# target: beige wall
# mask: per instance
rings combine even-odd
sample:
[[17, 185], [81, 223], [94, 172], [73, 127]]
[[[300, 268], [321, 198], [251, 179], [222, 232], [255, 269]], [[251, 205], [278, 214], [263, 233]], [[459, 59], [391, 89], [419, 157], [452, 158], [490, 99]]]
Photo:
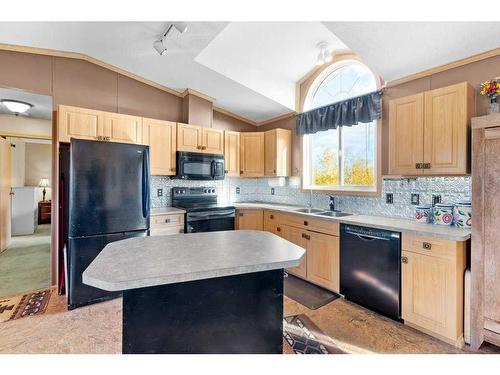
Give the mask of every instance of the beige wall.
[[10, 135], [14, 134], [18, 135], [33, 136], [50, 139], [52, 138], [52, 122], [49, 120], [32, 118], [24, 116], [17, 116], [5, 114], [0, 114], [0, 135]]
[[[25, 170], [25, 186], [38, 186], [39, 182], [41, 178], [48, 178], [50, 182], [51, 173], [52, 149], [52, 144], [26, 143]], [[51, 189], [47, 188], [46, 200], [51, 199]], [[39, 188], [39, 200], [42, 200], [42, 188]]]

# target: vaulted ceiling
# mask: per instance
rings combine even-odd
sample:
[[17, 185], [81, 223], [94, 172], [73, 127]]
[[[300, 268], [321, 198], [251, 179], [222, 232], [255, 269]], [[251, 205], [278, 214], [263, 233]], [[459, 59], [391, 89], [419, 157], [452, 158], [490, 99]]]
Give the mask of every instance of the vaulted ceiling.
[[161, 56], [153, 49], [153, 43], [164, 30], [168, 23], [156, 22], [0, 22], [0, 43], [19, 45], [82, 53], [178, 91], [190, 88], [216, 98], [216, 106], [257, 122], [287, 113], [294, 109], [295, 97], [295, 83], [314, 67], [318, 53], [317, 44], [326, 40], [332, 50], [352, 50], [386, 81], [392, 80], [478, 53], [500, 47], [500, 23], [396, 22], [188, 22], [188, 30], [183, 34], [167, 40], [167, 54]]

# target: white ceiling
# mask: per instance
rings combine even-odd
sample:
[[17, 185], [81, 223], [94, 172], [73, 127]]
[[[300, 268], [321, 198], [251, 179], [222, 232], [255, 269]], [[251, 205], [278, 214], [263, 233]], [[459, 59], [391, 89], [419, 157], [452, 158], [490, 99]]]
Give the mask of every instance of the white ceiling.
[[341, 39], [350, 49], [357, 53], [370, 68], [377, 72], [385, 81], [389, 81], [470, 56], [479, 53], [500, 47], [500, 22], [322, 22], [325, 26]]
[[[18, 90], [9, 89], [0, 87], [0, 100], [7, 99], [12, 99], [28, 103], [34, 105], [25, 113], [18, 116], [46, 119], [50, 120], [52, 117], [52, 110], [53, 108], [51, 96], [35, 94]], [[12, 115], [13, 113], [8, 110], [6, 106], [0, 103], [0, 114], [8, 114]]]
[[293, 111], [295, 104], [295, 83], [310, 71], [315, 64], [318, 53], [317, 43], [322, 41], [328, 43], [331, 50], [343, 50], [348, 48], [320, 22], [232, 22], [220, 32], [194, 60], [221, 74], [271, 99]]
[[167, 22], [0, 22], [0, 43], [4, 43], [83, 53], [160, 84], [180, 91], [190, 88], [214, 97], [216, 106], [257, 122], [290, 112], [293, 107], [295, 91], [294, 83], [313, 67], [318, 53], [316, 46], [319, 41], [330, 41], [332, 48], [349, 48], [355, 52], [386, 81], [398, 78], [500, 46], [500, 23], [441, 23], [335, 22], [188, 22], [188, 32], [167, 42], [168, 52], [162, 57], [154, 50], [152, 44], [165, 29]]

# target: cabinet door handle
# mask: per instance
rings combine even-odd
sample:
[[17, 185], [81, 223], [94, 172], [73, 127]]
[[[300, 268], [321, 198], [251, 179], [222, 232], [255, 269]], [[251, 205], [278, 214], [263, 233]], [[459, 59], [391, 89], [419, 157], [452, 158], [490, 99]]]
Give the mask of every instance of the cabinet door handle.
[[416, 163], [415, 166], [416, 169], [422, 169], [423, 165], [422, 167], [422, 163]]
[[243, 174], [244, 173], [243, 170], [240, 170], [240, 174]]
[[243, 213], [239, 213], [238, 216], [241, 217], [245, 215]]
[[170, 218], [166, 218], [165, 221], [165, 223], [170, 223], [171, 221], [171, 219]]
[[423, 168], [426, 169], [430, 169], [431, 167], [431, 163], [423, 163]]
[[404, 255], [401, 259], [401, 261], [403, 264], [407, 264], [408, 262], [408, 258], [405, 256]]
[[171, 170], [169, 171], [175, 172], [176, 168], [175, 167], [173, 167], [169, 169]]
[[279, 227], [277, 227], [276, 230], [277, 232], [281, 232], [281, 228]]
[[304, 226], [308, 226], [308, 221], [304, 221], [303, 224]]
[[269, 215], [270, 220], [271, 219], [274, 219], [274, 215], [270, 214], [272, 215]]
[[230, 172], [228, 170], [224, 170], [225, 175], [226, 174]]
[[432, 244], [427, 242], [423, 242], [423, 248], [427, 250], [430, 250], [432, 248]]
[[100, 139], [101, 141], [103, 137], [101, 136], [97, 136], [96, 139], [100, 141]]

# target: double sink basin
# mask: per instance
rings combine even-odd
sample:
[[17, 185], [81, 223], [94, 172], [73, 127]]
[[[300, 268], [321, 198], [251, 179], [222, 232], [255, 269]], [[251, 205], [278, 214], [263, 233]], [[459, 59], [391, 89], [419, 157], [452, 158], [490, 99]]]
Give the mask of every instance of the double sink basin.
[[339, 211], [325, 211], [320, 209], [310, 208], [301, 208], [299, 209], [295, 209], [291, 211], [296, 212], [309, 214], [312, 214], [321, 216], [334, 217], [340, 217], [349, 216], [353, 214]]

